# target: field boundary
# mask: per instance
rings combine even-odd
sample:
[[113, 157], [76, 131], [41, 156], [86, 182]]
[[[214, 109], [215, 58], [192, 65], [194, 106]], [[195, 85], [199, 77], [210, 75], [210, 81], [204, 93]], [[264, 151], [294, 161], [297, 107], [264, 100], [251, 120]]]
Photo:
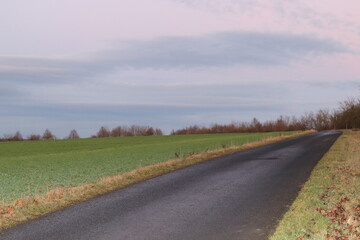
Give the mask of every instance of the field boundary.
[[11, 204], [0, 204], [0, 231], [24, 222], [59, 210], [77, 203], [82, 202], [103, 194], [116, 190], [177, 170], [206, 161], [218, 157], [274, 143], [280, 141], [313, 133], [316, 131], [311, 130], [287, 136], [282, 136], [272, 137], [255, 142], [237, 146], [225, 147], [215, 150], [208, 151], [198, 154], [190, 154], [183, 157], [152, 165], [140, 168], [121, 175], [102, 178], [100, 181], [75, 187], [62, 187], [53, 189], [43, 195], [22, 198], [15, 201]]

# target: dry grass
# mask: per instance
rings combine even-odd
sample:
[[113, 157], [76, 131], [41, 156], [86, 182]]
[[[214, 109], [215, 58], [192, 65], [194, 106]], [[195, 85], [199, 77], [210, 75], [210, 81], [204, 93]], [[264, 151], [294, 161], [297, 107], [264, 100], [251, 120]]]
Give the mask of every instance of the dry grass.
[[15, 201], [11, 204], [0, 204], [0, 230], [2, 230], [34, 218], [50, 213], [79, 202], [84, 201], [108, 192], [115, 190], [167, 173], [217, 157], [232, 153], [249, 149], [264, 145], [273, 143], [278, 141], [312, 133], [314, 131], [307, 131], [301, 133], [288, 136], [279, 136], [240, 146], [234, 146], [192, 155], [145, 167], [140, 168], [118, 176], [106, 177], [95, 183], [91, 183], [76, 187], [62, 187], [51, 190], [44, 195], [22, 198]]
[[360, 239], [360, 136], [360, 132], [344, 131], [344, 134], [338, 139], [334, 145], [318, 164], [313, 171], [310, 178], [304, 186], [297, 198], [283, 218], [270, 240], [294, 239], [301, 240], [309, 239], [314, 240], [351, 240]]

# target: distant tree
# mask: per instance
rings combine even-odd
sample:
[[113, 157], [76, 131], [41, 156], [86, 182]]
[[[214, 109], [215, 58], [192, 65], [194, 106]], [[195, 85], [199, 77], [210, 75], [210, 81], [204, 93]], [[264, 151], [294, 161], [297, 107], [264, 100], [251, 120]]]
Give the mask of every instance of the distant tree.
[[41, 136], [36, 134], [31, 134], [30, 137], [29, 135], [27, 139], [31, 141], [36, 141], [41, 139]]
[[287, 129], [287, 119], [283, 116], [281, 116], [276, 120], [275, 125], [275, 131], [286, 131]]
[[3, 140], [6, 141], [12, 141], [14, 136], [15, 135], [9, 134], [4, 134], [4, 136]]
[[162, 130], [158, 128], [154, 128], [150, 126], [149, 126], [130, 125], [132, 126], [119, 126], [114, 128], [110, 131], [109, 129], [105, 127], [101, 127], [96, 136], [97, 137], [120, 137], [141, 136], [150, 136], [163, 135], [163, 134]]
[[56, 136], [52, 134], [50, 130], [48, 129], [46, 129], [42, 136], [42, 139], [45, 140], [52, 140], [56, 139]]
[[258, 120], [257, 118], [253, 118], [253, 119], [250, 126], [253, 131], [256, 132], [261, 132], [262, 130], [262, 125]]
[[103, 126], [102, 126], [97, 133], [97, 137], [99, 138], [103, 138], [110, 137], [111, 135], [111, 133], [109, 129]]
[[23, 137], [21, 133], [18, 131], [17, 131], [13, 137], [13, 141], [23, 141]]
[[72, 131], [71, 129], [70, 135], [69, 133], [68, 139], [79, 139], [80, 138], [76, 130], [74, 128]]
[[151, 127], [150, 127], [146, 130], [145, 135], [147, 136], [151, 136], [155, 135], [155, 130]]
[[20, 132], [18, 130], [14, 135], [12, 134], [6, 134], [3, 136], [5, 137], [0, 140], [4, 141], [22, 141], [24, 140]]
[[315, 118], [315, 128], [318, 130], [326, 130], [331, 129], [332, 125], [333, 125], [331, 121], [332, 117], [329, 110], [327, 109], [321, 109], [316, 113]]
[[154, 135], [158, 136], [162, 136], [163, 134], [162, 130], [159, 128], [155, 128], [155, 134]]
[[124, 129], [120, 126], [117, 127], [112, 129], [111, 133], [111, 137], [119, 137], [123, 136], [123, 131]]
[[360, 98], [348, 98], [348, 99], [340, 103], [340, 107], [338, 116], [337, 117], [338, 125], [342, 126], [342, 128], [350, 129], [351, 128], [360, 128]]

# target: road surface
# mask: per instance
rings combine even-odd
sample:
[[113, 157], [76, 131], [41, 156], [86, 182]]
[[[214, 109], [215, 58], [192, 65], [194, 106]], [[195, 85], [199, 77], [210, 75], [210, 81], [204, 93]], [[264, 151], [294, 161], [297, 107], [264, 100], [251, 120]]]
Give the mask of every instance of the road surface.
[[70, 207], [63, 210], [29, 222], [7, 230], [0, 233], [0, 240], [49, 240], [53, 239], [76, 240], [170, 240], [185, 239], [189, 240], [232, 239], [266, 239], [288, 207], [296, 197], [296, 195], [318, 161], [328, 150], [341, 133], [337, 132], [321, 132], [221, 157], [149, 180], [96, 198]]

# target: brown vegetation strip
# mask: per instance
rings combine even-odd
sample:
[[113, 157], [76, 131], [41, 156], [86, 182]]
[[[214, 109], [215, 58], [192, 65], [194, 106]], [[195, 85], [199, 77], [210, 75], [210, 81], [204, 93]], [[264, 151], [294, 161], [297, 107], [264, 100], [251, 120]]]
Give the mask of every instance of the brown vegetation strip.
[[234, 146], [192, 155], [149, 166], [143, 167], [118, 176], [106, 177], [95, 183], [91, 183], [76, 187], [62, 187], [54, 189], [44, 195], [22, 198], [17, 200], [12, 204], [0, 205], [0, 230], [2, 230], [34, 218], [50, 213], [79, 202], [84, 201], [108, 192], [122, 188], [158, 176], [211, 159], [228, 154], [253, 148], [295, 137], [312, 133], [315, 131], [307, 131], [289, 136], [281, 136], [265, 139], [260, 141], [239, 146]]

